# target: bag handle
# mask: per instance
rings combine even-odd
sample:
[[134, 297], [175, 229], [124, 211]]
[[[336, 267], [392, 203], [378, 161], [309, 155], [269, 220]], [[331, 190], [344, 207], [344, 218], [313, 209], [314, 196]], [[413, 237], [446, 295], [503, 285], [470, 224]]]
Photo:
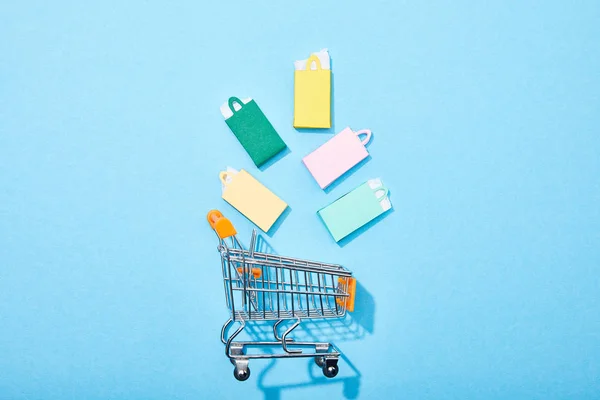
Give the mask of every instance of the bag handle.
[[227, 185], [227, 180], [228, 172], [226, 171], [221, 171], [219, 174], [219, 178], [223, 185]]
[[243, 107], [244, 103], [237, 97], [234, 96], [229, 98], [228, 103], [229, 107], [233, 114], [235, 114], [236, 111], [234, 107], [234, 103], [236, 103], [240, 106], [240, 110]]
[[[372, 189], [374, 194], [375, 194], [377, 201], [381, 201], [388, 197], [389, 189], [383, 186], [381, 186], [374, 189]], [[376, 195], [380, 192], [383, 192], [383, 195], [380, 196]]]
[[[387, 187], [383, 186], [383, 184], [380, 184], [380, 185], [374, 188], [371, 188], [372, 192], [374, 193], [377, 200], [378, 201], [380, 201], [384, 199], [388, 196], [389, 191]], [[376, 195], [380, 192], [383, 192], [383, 195], [380, 196]]]
[[210, 210], [207, 215], [207, 220], [212, 229], [213, 229], [221, 240], [236, 235], [237, 233], [235, 229], [229, 220], [223, 216], [219, 210]]
[[314, 61], [316, 66], [316, 70], [320, 70], [322, 69], [320, 60], [317, 55], [312, 54], [307, 60], [306, 67], [306, 71], [311, 71], [312, 62]]
[[366, 135], [366, 138], [361, 141], [362, 145], [365, 146], [368, 144], [371, 138], [372, 134], [371, 130], [367, 129], [356, 131], [355, 134], [358, 138], [361, 135]]

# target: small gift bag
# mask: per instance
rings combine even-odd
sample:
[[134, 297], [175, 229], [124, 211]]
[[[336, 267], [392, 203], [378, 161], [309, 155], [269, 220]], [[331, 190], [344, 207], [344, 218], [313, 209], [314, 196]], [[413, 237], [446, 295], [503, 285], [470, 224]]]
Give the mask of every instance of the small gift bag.
[[[365, 147], [371, 139], [371, 131], [367, 129], [361, 130], [357, 132], [353, 132], [348, 126], [330, 139], [324, 144], [311, 153], [304, 157], [302, 161], [323, 190], [350, 169], [368, 156], [369, 154]], [[360, 136], [365, 134], [365, 138], [361, 141]]]
[[227, 168], [227, 170], [220, 172], [219, 177], [222, 184], [222, 198], [265, 232], [267, 232], [287, 207], [287, 204], [247, 172], [243, 169], [239, 171], [232, 168]]
[[388, 189], [384, 187], [381, 179], [371, 179], [350, 192], [344, 195], [332, 203], [318, 211], [318, 214], [334, 239], [337, 242], [385, 212], [392, 208], [391, 202], [388, 195]]
[[257, 167], [261, 166], [273, 157], [286, 148], [286, 145], [254, 100], [250, 98], [244, 99], [243, 101], [236, 97], [231, 97], [226, 103], [221, 106], [220, 110], [227, 124], [238, 140], [250, 156]]
[[295, 128], [331, 128], [331, 77], [330, 60], [328, 52], [324, 49], [317, 53], [313, 53], [307, 60], [295, 61], [294, 92], [294, 122], [293, 124]]

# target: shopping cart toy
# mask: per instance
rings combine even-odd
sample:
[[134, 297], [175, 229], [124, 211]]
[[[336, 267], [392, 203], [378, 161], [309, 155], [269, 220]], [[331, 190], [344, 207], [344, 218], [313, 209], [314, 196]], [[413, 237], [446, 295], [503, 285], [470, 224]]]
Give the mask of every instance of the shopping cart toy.
[[[354, 311], [356, 282], [351, 272], [342, 266], [271, 254], [255, 251], [257, 230], [253, 230], [248, 251], [244, 249], [231, 222], [217, 210], [211, 210], [207, 215], [207, 220], [219, 239], [218, 251], [221, 259], [224, 289], [227, 307], [230, 311], [230, 317], [222, 327], [221, 340], [225, 347], [225, 353], [234, 366], [234, 377], [242, 382], [250, 377], [249, 359], [293, 358], [304, 357], [313, 358], [325, 376], [331, 378], [337, 376], [340, 351], [333, 344], [325, 342], [295, 341], [287, 336], [300, 325], [303, 319], [344, 318], [347, 311]], [[273, 328], [274, 341], [233, 341], [252, 321], [274, 321]], [[281, 348], [281, 352], [248, 354], [248, 347]], [[280, 335], [278, 328], [283, 322], [290, 320], [296, 321]], [[236, 322], [240, 326], [227, 338], [228, 329]]]

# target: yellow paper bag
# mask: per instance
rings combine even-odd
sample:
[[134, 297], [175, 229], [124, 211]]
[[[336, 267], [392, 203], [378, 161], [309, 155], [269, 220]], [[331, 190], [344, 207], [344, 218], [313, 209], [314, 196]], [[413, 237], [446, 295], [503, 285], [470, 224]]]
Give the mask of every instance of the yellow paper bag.
[[[313, 54], [308, 58], [305, 69], [295, 70], [294, 89], [294, 122], [293, 124], [295, 128], [331, 128], [331, 70], [322, 68], [319, 58]], [[314, 61], [316, 69], [311, 69]]]
[[267, 232], [287, 207], [287, 204], [247, 172], [243, 169], [238, 172], [231, 168], [226, 171], [220, 172], [219, 177], [223, 187], [222, 198], [265, 232]]

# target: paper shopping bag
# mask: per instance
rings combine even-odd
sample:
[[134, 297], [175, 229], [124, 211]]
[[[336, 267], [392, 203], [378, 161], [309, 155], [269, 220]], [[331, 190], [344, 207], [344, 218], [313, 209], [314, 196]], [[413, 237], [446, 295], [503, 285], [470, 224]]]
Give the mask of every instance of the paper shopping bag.
[[371, 179], [338, 199], [332, 203], [318, 211], [318, 214], [334, 239], [337, 242], [393, 207], [388, 195], [388, 189], [384, 187], [381, 179]]
[[219, 175], [222, 185], [222, 198], [265, 232], [267, 232], [287, 207], [287, 204], [242, 168], [239, 172], [229, 167], [226, 171], [222, 171]]
[[[365, 147], [370, 140], [371, 136], [371, 131], [367, 129], [354, 132], [348, 126], [330, 139], [324, 144], [311, 153], [304, 157], [302, 161], [323, 190], [350, 169], [368, 156], [369, 154]], [[362, 141], [359, 137], [361, 135], [367, 135]]]
[[295, 128], [331, 128], [331, 73], [329, 56], [326, 50], [311, 55], [306, 61], [299, 61], [295, 63], [294, 89], [294, 122], [293, 124]]
[[221, 105], [221, 112], [224, 117], [227, 124], [238, 140], [250, 156], [257, 167], [261, 166], [273, 157], [286, 148], [286, 145], [254, 100], [250, 98], [242, 100], [236, 97], [230, 97], [227, 103]]

